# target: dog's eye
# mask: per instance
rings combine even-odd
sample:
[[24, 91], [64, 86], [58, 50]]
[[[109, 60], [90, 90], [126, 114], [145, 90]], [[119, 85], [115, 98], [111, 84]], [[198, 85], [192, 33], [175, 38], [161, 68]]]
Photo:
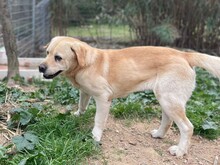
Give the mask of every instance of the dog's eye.
[[62, 59], [63, 58], [58, 55], [55, 55], [54, 59], [55, 57], [55, 61], [61, 61]]

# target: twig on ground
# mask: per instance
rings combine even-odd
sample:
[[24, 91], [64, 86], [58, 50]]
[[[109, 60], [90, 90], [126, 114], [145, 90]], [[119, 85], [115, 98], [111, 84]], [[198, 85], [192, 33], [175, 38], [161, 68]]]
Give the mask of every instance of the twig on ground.
[[24, 101], [27, 101], [25, 102], [32, 103], [39, 102], [39, 99], [29, 99]]
[[11, 115], [8, 109], [7, 113], [7, 117], [6, 122], [9, 122], [11, 118]]
[[21, 132], [20, 125], [22, 123], [19, 122], [16, 130], [16, 134], [21, 134], [22, 130]]
[[8, 101], [12, 106], [16, 108], [17, 107], [13, 102], [8, 100]]
[[[0, 129], [0, 130], [4, 130], [11, 134], [15, 136], [17, 134], [7, 128], [7, 126], [5, 126], [3, 122], [0, 121], [1, 123], [0, 122], [0, 127], [3, 127], [1, 128]], [[2, 125], [2, 123], [3, 123], [3, 124]]]
[[8, 140], [9, 142], [10, 138], [9, 137], [4, 134], [3, 133], [4, 138]]
[[7, 102], [8, 96], [8, 91], [7, 89], [5, 100], [5, 104]]

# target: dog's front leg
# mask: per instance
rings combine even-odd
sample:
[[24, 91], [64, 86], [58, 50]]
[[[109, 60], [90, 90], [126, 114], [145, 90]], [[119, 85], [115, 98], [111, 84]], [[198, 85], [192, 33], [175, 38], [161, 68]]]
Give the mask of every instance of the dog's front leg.
[[90, 95], [89, 95], [82, 91], [80, 91], [80, 97], [78, 109], [74, 114], [74, 115], [79, 116], [82, 114], [84, 114], [88, 105], [90, 99]]
[[112, 102], [107, 100], [109, 99], [101, 98], [100, 97], [98, 98], [94, 97], [94, 98], [96, 102], [96, 110], [95, 121], [95, 125], [92, 132], [94, 140], [99, 142], [100, 141], [102, 136], [103, 130], [105, 127], [105, 126], [108, 116], [111, 103]]

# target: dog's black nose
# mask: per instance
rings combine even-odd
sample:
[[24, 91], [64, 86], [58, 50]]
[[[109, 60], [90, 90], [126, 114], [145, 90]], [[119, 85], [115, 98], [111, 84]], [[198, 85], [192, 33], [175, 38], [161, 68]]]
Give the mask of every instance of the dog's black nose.
[[47, 67], [45, 64], [40, 64], [39, 67], [39, 72], [44, 73], [46, 71]]

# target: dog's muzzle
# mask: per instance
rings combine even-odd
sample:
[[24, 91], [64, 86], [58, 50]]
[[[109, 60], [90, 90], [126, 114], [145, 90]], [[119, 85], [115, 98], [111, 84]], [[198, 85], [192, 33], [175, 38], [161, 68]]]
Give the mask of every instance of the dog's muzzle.
[[48, 66], [44, 64], [40, 64], [39, 67], [39, 72], [42, 73], [43, 73], [44, 78], [49, 79], [51, 79], [55, 77], [61, 73], [63, 71], [61, 70], [60, 70], [57, 72], [53, 74], [46, 74], [46, 71], [48, 67], [46, 67]]

